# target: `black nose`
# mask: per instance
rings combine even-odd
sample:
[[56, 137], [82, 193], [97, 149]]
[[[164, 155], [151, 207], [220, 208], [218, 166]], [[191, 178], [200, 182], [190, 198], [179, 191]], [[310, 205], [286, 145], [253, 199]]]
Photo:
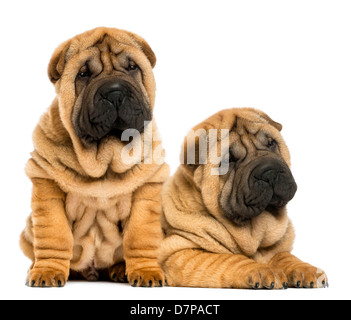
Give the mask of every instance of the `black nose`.
[[269, 159], [264, 161], [257, 166], [254, 170], [252, 174], [254, 178], [258, 180], [262, 180], [270, 184], [274, 182], [277, 177], [278, 173], [283, 169], [279, 161]]
[[275, 159], [264, 159], [252, 172], [251, 179], [262, 182], [267, 188], [271, 188], [273, 191], [273, 196], [269, 204], [276, 207], [281, 207], [286, 205], [289, 201], [293, 199], [297, 190], [297, 186], [293, 176], [289, 168], [285, 162]]
[[123, 103], [124, 98], [127, 96], [128, 92], [128, 88], [123, 83], [117, 82], [109, 82], [111, 83], [106, 83], [99, 88], [96, 93], [94, 98], [94, 102], [95, 106], [99, 107], [100, 106], [108, 105], [116, 107]]
[[112, 120], [114, 120], [112, 128], [119, 137], [124, 130], [131, 129], [135, 129], [140, 133], [144, 133], [144, 125], [146, 121], [151, 121], [152, 117], [151, 111], [149, 107], [145, 102], [142, 96], [142, 93], [137, 90], [128, 82], [121, 80], [108, 82], [100, 87], [97, 91], [94, 98], [94, 104], [95, 112], [100, 114], [103, 116], [104, 114], [108, 115], [116, 113], [117, 116]]

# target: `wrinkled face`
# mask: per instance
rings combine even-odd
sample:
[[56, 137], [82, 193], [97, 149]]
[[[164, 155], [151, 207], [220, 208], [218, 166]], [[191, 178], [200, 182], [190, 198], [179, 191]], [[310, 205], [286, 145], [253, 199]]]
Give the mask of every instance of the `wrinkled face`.
[[[81, 39], [74, 41], [66, 46], [61, 55], [65, 56], [65, 64], [62, 71], [62, 81], [61, 88], [68, 81], [73, 82], [74, 88], [75, 101], [70, 114], [70, 119], [75, 133], [86, 147], [110, 136], [120, 139], [123, 131], [130, 129], [135, 129], [142, 133], [144, 132], [144, 122], [152, 120], [154, 86], [152, 74], [152, 68], [155, 62], [154, 54], [144, 40], [136, 41], [135, 37], [126, 32], [113, 30], [114, 34], [107, 34], [111, 31], [97, 30], [92, 34], [88, 34]], [[142, 51], [146, 48], [147, 55]], [[84, 44], [90, 41], [90, 45]]]
[[[113, 67], [113, 71], [109, 72], [104, 71], [106, 68], [99, 60], [95, 59], [86, 62], [80, 69], [77, 75], [76, 82], [76, 94], [78, 103], [75, 106], [72, 116], [72, 122], [77, 136], [87, 144], [98, 141], [108, 136], [112, 136], [121, 137], [123, 131], [130, 129], [136, 129], [142, 134], [144, 130], [144, 121], [152, 121], [152, 109], [142, 82], [142, 70], [134, 60], [128, 56], [128, 52], [123, 51], [114, 54], [111, 60]], [[99, 44], [101, 52], [106, 44]]]
[[297, 190], [297, 186], [287, 163], [282, 155], [280, 150], [286, 148], [282, 139], [276, 130], [265, 130], [259, 126], [245, 125], [245, 121], [241, 121], [238, 128], [234, 129], [231, 134], [231, 141], [229, 153], [229, 172], [222, 179], [224, 184], [219, 197], [219, 203], [226, 217], [238, 223], [241, 223], [259, 215], [266, 210], [272, 212], [287, 205], [287, 204], [294, 196]]
[[[213, 164], [200, 165], [193, 175], [200, 182], [203, 197], [209, 206], [220, 207], [221, 214], [236, 224], [240, 225], [266, 211], [276, 214], [293, 198], [297, 190], [297, 186], [290, 170], [290, 156], [286, 145], [280, 133], [281, 125], [273, 121], [266, 115], [262, 113], [257, 114], [253, 109], [245, 109], [244, 113], [236, 110], [234, 115], [227, 111], [223, 114], [220, 113], [206, 122], [207, 126], [218, 129], [225, 128], [229, 129], [229, 150], [222, 152], [222, 161], [217, 167], [230, 168], [217, 177], [209, 177], [209, 167], [214, 167]], [[218, 120], [230, 118], [235, 119], [230, 127], [222, 126]], [[218, 194], [214, 195], [214, 190], [218, 190]]]

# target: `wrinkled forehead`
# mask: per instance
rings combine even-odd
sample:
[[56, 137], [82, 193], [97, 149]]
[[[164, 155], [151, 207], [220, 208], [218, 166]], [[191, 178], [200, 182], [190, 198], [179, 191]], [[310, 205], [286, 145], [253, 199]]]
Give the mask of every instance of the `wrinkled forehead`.
[[[214, 115], [199, 125], [194, 128], [191, 134], [201, 137], [205, 136], [210, 145], [212, 140], [214, 143], [219, 142], [218, 147], [218, 153], [223, 152], [228, 146], [234, 156], [243, 157], [249, 153], [254, 155], [260, 150], [267, 150], [267, 146], [274, 140], [278, 143], [279, 152], [286, 162], [290, 165], [290, 154], [283, 138], [280, 132], [282, 128], [281, 124], [275, 122], [265, 114], [257, 110], [251, 109], [232, 109], [222, 111]], [[215, 136], [215, 140], [210, 138]]]
[[268, 124], [261, 121], [253, 121], [256, 119], [249, 119], [245, 118], [237, 117], [232, 128], [230, 129], [229, 134], [229, 140], [231, 148], [234, 152], [236, 154], [245, 152], [254, 153], [258, 150], [264, 149], [270, 140], [274, 140], [282, 142], [280, 132]]
[[77, 37], [72, 40], [66, 54], [66, 61], [67, 61], [74, 56], [83, 52], [94, 48], [98, 49], [102, 53], [108, 53], [113, 55], [117, 55], [124, 51], [128, 49], [129, 51], [138, 50], [139, 48], [138, 46], [128, 34], [121, 33], [119, 34], [111, 34], [106, 31], [104, 33], [98, 32], [92, 33], [89, 37], [85, 34]]
[[255, 117], [249, 118], [245, 117], [241, 117], [237, 116], [235, 120], [232, 127], [229, 131], [231, 137], [241, 138], [241, 140], [245, 139], [256, 140], [266, 140], [268, 136], [273, 139], [279, 139], [281, 136], [280, 131], [264, 120]]
[[260, 114], [246, 116], [238, 116], [234, 122], [229, 134], [230, 148], [233, 155], [242, 158], [248, 155], [248, 154], [255, 155], [260, 151], [267, 152], [268, 148], [267, 148], [274, 140], [276, 143], [276, 148], [274, 152], [279, 154], [290, 167], [290, 153], [286, 144], [280, 132], [281, 125], [275, 122], [269, 118], [269, 120], [261, 117]]
[[272, 120], [266, 115], [256, 110], [247, 108], [248, 109], [243, 108], [241, 109], [232, 109], [224, 110], [216, 114], [209, 118], [205, 121], [194, 128], [193, 130], [196, 131], [200, 129], [204, 129], [208, 132], [211, 130], [226, 131], [230, 133], [234, 133], [241, 136], [246, 135], [256, 135], [260, 132], [267, 133], [272, 133], [272, 132], [276, 135], [280, 135], [281, 125], [277, 123]]

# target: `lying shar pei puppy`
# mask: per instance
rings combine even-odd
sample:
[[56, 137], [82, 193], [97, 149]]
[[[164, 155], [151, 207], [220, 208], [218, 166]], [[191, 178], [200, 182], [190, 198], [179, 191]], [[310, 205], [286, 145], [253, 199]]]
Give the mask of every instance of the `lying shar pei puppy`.
[[[130, 283], [135, 286], [163, 286], [165, 279], [157, 260], [162, 231], [160, 223], [161, 207], [160, 191], [169, 174], [168, 166], [164, 162], [153, 160], [154, 150], [162, 154], [163, 150], [155, 124], [152, 120], [155, 97], [155, 83], [152, 70], [156, 62], [156, 57], [147, 43], [140, 37], [132, 33], [116, 29], [98, 28], [78, 36], [64, 43], [56, 50], [49, 64], [49, 77], [55, 85], [57, 96], [49, 109], [42, 117], [33, 135], [35, 149], [25, 171], [33, 183], [32, 212], [27, 222], [27, 226], [21, 236], [21, 249], [33, 262], [27, 277], [27, 285], [37, 287], [64, 286], [70, 275], [81, 276], [89, 280], [107, 279], [113, 281], [123, 280], [126, 274]], [[121, 139], [126, 129], [141, 133], [130, 139], [130, 135]], [[145, 140], [147, 130], [155, 139]], [[139, 159], [135, 150], [141, 150]]]
[[226, 288], [263, 288], [276, 289], [292, 287], [318, 288], [327, 286], [327, 278], [324, 272], [298, 259], [291, 254], [294, 238], [293, 227], [287, 215], [286, 205], [294, 197], [297, 187], [291, 172], [289, 151], [280, 133], [282, 126], [272, 120], [265, 113], [252, 109], [233, 109], [219, 112], [195, 128], [196, 133], [189, 134], [184, 146], [185, 163], [165, 185], [163, 193], [163, 224], [165, 238], [162, 244], [160, 260], [170, 286]]

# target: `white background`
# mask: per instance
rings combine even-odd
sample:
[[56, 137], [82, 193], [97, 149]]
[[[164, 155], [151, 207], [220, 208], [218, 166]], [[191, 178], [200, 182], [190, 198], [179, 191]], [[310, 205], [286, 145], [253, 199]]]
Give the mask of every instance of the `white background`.
[[[0, 42], [1, 166], [0, 275], [0, 299], [261, 299], [350, 299], [350, 272], [351, 179], [350, 160], [351, 58], [351, 4], [348, 0], [238, 1], [154, 0], [38, 1], [11, 1], [0, 2]], [[26, 272], [30, 262], [21, 253], [18, 243], [20, 233], [30, 212], [31, 185], [24, 173], [24, 167], [32, 148], [31, 132], [55, 96], [54, 89], [46, 75], [47, 66], [52, 53], [59, 44], [77, 34], [99, 26], [115, 27], [132, 31], [144, 37], [154, 50], [158, 58], [155, 74], [158, 88], [155, 114], [173, 172], [177, 169], [180, 148], [183, 138], [192, 127], [214, 113], [225, 108], [245, 106], [259, 108], [284, 125], [283, 134], [291, 150], [294, 174], [299, 186], [298, 194], [289, 206], [290, 216], [294, 223], [297, 235], [294, 252], [300, 258], [324, 269], [329, 276], [330, 288], [322, 290], [253, 291], [172, 288], [152, 289], [136, 289], [123, 284], [72, 282], [62, 289], [31, 289], [24, 286]]]

